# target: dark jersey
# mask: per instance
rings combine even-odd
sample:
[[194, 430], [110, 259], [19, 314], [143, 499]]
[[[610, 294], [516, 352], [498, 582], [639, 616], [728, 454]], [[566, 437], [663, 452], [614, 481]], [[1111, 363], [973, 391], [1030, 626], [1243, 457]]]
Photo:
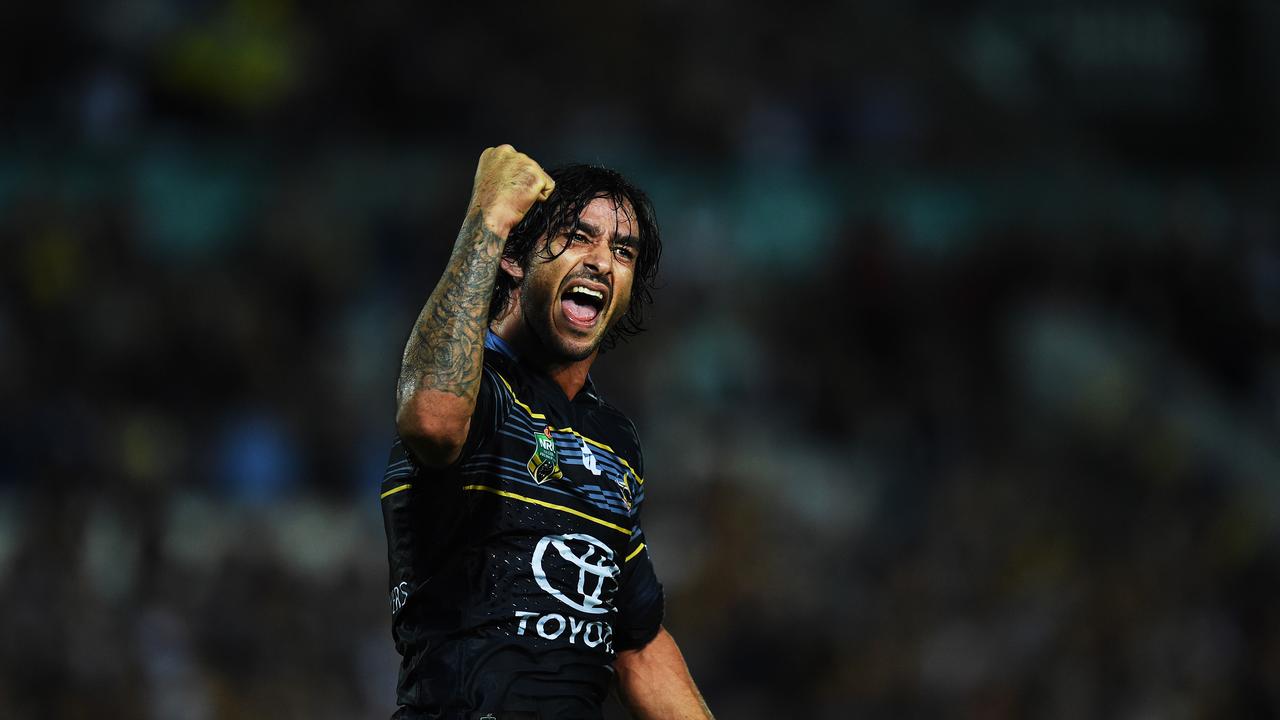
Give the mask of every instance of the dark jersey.
[[658, 631], [663, 612], [663, 595], [646, 549], [638, 517], [644, 496], [643, 463], [633, 423], [599, 397], [589, 382], [572, 402], [548, 376], [522, 366], [496, 335], [487, 340], [481, 389], [462, 456], [448, 468], [421, 467], [397, 438], [381, 490], [389, 557], [393, 635], [403, 660], [398, 683], [399, 718], [455, 718], [501, 711], [534, 713], [543, 718], [600, 718], [617, 651], [644, 646]]

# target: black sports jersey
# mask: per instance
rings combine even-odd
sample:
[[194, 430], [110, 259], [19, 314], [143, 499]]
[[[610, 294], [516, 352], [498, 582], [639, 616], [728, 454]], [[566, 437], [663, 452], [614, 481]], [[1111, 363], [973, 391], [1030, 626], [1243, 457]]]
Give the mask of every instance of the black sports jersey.
[[600, 718], [617, 650], [644, 646], [658, 631], [663, 613], [663, 595], [646, 549], [638, 515], [644, 494], [642, 455], [633, 423], [599, 397], [590, 381], [572, 402], [550, 378], [521, 364], [499, 338], [490, 334], [486, 344], [482, 383], [463, 453], [451, 466], [441, 469], [423, 468], [396, 439], [381, 491], [390, 567], [390, 600], [396, 646], [403, 658], [398, 685], [399, 718], [451, 718], [505, 712], [530, 712], [544, 718]]

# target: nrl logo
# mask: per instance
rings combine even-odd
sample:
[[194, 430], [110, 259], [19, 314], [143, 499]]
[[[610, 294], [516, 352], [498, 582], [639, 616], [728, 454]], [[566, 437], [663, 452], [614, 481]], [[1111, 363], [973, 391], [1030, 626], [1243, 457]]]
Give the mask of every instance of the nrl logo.
[[563, 478], [563, 474], [558, 464], [558, 453], [552, 435], [552, 430], [551, 426], [546, 426], [543, 431], [534, 433], [535, 448], [533, 456], [529, 460], [526, 466], [531, 476], [538, 484], [542, 484], [550, 480]]

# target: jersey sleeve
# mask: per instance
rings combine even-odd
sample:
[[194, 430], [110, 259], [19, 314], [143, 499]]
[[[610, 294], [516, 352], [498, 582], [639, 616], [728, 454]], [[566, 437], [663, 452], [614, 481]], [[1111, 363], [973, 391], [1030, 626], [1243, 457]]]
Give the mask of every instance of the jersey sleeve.
[[511, 395], [505, 383], [495, 369], [486, 363], [482, 371], [480, 388], [463, 449], [455, 465], [467, 459], [496, 433], [502, 425], [512, 405]]
[[634, 506], [632, 530], [621, 574], [622, 578], [619, 600], [619, 614], [615, 634], [615, 647], [620, 650], [635, 649], [645, 646], [658, 633], [664, 616], [665, 604], [663, 588], [657, 577], [649, 552], [640, 520], [644, 489], [642, 479], [643, 459], [638, 457], [640, 472], [629, 472], [627, 479], [633, 486], [633, 500]]

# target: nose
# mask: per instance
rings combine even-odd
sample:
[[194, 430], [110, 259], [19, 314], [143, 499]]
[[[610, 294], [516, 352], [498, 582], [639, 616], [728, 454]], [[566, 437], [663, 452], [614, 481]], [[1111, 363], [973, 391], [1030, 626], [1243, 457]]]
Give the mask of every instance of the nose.
[[599, 275], [607, 275], [611, 273], [613, 256], [613, 251], [607, 239], [602, 239], [592, 244], [583, 257], [584, 267], [593, 273]]

